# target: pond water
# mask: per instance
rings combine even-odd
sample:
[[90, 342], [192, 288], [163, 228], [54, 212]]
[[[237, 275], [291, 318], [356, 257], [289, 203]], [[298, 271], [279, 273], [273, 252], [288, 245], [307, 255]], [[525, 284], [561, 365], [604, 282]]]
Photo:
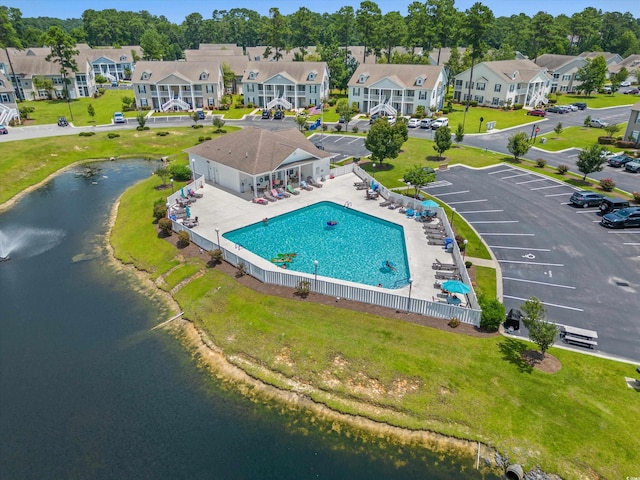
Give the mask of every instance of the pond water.
[[127, 275], [113, 270], [106, 260], [102, 244], [111, 203], [125, 188], [150, 175], [156, 165], [143, 161], [99, 163], [101, 170], [95, 177], [76, 176], [74, 171], [67, 171], [26, 197], [0, 216], [0, 247], [12, 257], [0, 266], [0, 477], [9, 480], [78, 478], [82, 479], [302, 479], [306, 478], [465, 479], [487, 478], [473, 469], [472, 461], [441, 457], [418, 448], [401, 447], [385, 442], [373, 441], [342, 428], [340, 435], [329, 425], [300, 412], [269, 403], [248, 400], [198, 368], [192, 358], [175, 339], [162, 330], [149, 330], [170, 315], [148, 298], [136, 292]]

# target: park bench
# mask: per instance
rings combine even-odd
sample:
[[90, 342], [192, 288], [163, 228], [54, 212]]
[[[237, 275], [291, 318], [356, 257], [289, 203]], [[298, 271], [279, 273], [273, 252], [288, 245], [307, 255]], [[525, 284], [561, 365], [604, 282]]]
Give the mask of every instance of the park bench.
[[598, 336], [596, 331], [594, 331], [568, 326], [560, 326], [560, 337], [563, 342], [570, 343], [593, 349], [597, 346], [597, 340]]

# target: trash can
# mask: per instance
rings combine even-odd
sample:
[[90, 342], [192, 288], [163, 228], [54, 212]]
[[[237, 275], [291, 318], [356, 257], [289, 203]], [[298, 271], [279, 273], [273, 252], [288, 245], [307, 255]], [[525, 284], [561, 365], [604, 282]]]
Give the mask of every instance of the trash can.
[[519, 330], [520, 324], [522, 317], [522, 313], [517, 309], [510, 309], [506, 317], [505, 326], [507, 330], [513, 329], [514, 330]]
[[453, 250], [453, 239], [449, 237], [448, 237], [446, 238], [445, 239], [445, 243], [444, 248], [447, 253], [451, 253]]

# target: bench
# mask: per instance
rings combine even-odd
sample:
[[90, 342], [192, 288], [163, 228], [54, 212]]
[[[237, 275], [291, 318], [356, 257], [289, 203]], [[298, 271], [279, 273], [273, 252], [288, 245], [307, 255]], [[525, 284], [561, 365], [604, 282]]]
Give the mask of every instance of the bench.
[[560, 337], [563, 342], [577, 344], [575, 345], [585, 346], [592, 349], [597, 345], [597, 340], [598, 336], [597, 332], [585, 329], [567, 326], [560, 326]]
[[597, 341], [576, 336], [572, 335], [564, 335], [560, 338], [566, 343], [573, 343], [578, 345], [585, 346], [592, 349], [597, 345]]

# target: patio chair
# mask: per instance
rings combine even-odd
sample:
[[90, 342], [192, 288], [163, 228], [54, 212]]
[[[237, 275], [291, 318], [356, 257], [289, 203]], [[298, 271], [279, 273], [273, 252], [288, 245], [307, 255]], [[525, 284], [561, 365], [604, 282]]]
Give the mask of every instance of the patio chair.
[[262, 204], [260, 205], [265, 205], [269, 203], [265, 198], [261, 197], [254, 197], [253, 199], [253, 203]]
[[193, 189], [189, 189], [188, 191], [188, 195], [189, 197], [198, 198], [203, 198], [203, 194], [195, 192]]
[[278, 192], [276, 188], [272, 188], [274, 189], [271, 189], [270, 193], [275, 199], [279, 200], [284, 198], [284, 196]]
[[285, 198], [288, 198], [292, 196], [281, 187], [276, 188], [277, 192]]
[[307, 183], [317, 188], [322, 188], [323, 185], [312, 178], [314, 177], [308, 176], [307, 179]]
[[384, 207], [390, 206], [392, 202], [389, 200], [384, 200], [383, 202], [379, 203], [379, 206]]
[[412, 209], [407, 209], [405, 213], [407, 218], [411, 218], [414, 217], [415, 213], [416, 212]]
[[264, 198], [270, 202], [275, 202], [277, 201], [275, 197], [273, 197], [270, 193], [265, 191], [263, 195]]
[[300, 184], [300, 188], [305, 190], [309, 191], [313, 190], [313, 187], [312, 187], [305, 182], [306, 181], [301, 181]]
[[292, 185], [288, 184], [287, 187], [286, 186], [288, 192], [294, 195], [299, 195], [300, 193], [300, 192], [294, 189]]
[[398, 202], [392, 202], [388, 207], [389, 209], [394, 210], [398, 208], [402, 207], [402, 202], [400, 201]]
[[431, 238], [429, 239], [428, 240], [428, 244], [431, 245], [439, 245], [443, 246], [445, 245], [445, 241], [444, 238]]

